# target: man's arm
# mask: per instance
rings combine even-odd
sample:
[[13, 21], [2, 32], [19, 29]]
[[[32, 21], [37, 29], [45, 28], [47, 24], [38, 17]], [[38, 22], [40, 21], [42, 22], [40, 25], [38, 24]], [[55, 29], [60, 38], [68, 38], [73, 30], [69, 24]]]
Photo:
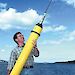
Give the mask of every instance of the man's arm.
[[10, 71], [9, 69], [7, 74], [10, 75]]
[[34, 56], [37, 57], [39, 56], [39, 51], [37, 47], [37, 42], [33, 40], [33, 44], [34, 46], [32, 51]]
[[34, 56], [37, 57], [39, 56], [39, 51], [37, 47], [34, 47]]
[[39, 51], [37, 47], [37, 42], [34, 42], [33, 53], [35, 57], [38, 57], [39, 55]]
[[16, 55], [14, 51], [12, 51], [10, 57], [8, 64], [7, 71], [8, 69], [8, 75], [10, 75], [10, 73], [13, 67], [16, 60]]

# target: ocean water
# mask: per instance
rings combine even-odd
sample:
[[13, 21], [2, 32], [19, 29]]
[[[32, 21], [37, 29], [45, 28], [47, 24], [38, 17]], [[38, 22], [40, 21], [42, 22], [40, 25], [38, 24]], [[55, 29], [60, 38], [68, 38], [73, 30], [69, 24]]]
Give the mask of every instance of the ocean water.
[[[75, 75], [75, 64], [70, 64], [72, 63], [68, 64], [70, 63], [35, 63], [34, 67], [34, 71], [36, 71], [36, 75]], [[7, 68], [6, 70], [7, 66], [7, 62], [5, 61], [0, 61], [0, 75], [7, 75]]]
[[7, 75], [7, 62], [6, 61], [0, 60], [0, 75]]

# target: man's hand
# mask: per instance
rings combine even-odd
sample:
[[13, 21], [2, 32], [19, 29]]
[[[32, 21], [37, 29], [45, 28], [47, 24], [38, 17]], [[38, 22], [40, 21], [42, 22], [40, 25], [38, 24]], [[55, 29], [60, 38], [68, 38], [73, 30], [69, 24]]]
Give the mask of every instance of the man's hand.
[[10, 71], [8, 69], [8, 74], [6, 75], [10, 75]]
[[34, 43], [32, 43], [34, 48], [37, 47], [37, 43], [34, 39], [33, 42]]

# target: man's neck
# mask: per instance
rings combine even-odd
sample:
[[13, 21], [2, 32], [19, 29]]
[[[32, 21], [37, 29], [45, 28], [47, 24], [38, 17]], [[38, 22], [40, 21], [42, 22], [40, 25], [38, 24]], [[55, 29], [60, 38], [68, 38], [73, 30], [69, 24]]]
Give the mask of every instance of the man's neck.
[[18, 47], [20, 47], [24, 46], [24, 43], [20, 43], [19, 42]]

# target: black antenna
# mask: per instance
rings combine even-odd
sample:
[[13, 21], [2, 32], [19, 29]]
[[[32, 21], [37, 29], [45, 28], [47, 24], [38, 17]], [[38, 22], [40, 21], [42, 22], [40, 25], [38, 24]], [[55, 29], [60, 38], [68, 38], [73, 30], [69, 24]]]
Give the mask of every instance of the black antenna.
[[45, 18], [50, 5], [51, 5], [52, 0], [49, 0], [49, 3], [44, 13], [44, 15], [41, 21], [40, 20], [40, 24], [42, 24]]

